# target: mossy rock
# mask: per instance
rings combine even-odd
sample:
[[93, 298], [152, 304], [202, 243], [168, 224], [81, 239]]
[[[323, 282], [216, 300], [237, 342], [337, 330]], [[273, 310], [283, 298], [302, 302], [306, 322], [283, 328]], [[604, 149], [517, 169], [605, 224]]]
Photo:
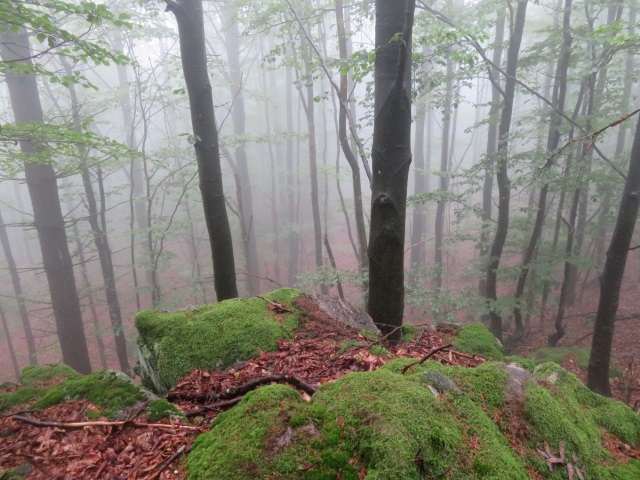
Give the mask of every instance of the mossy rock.
[[72, 368], [65, 364], [54, 364], [50, 365], [28, 366], [23, 369], [20, 375], [20, 384], [27, 386], [36, 386], [54, 379], [71, 379], [80, 378], [82, 375]]
[[[190, 480], [271, 478], [284, 479], [336, 479], [355, 480], [365, 475], [367, 479], [406, 480], [443, 477], [454, 479], [567, 479], [567, 464], [556, 465], [552, 471], [538, 452], [546, 442], [555, 453], [565, 444], [568, 459], [589, 478], [608, 479], [640, 478], [640, 461], [621, 462], [602, 446], [603, 431], [633, 445], [640, 442], [640, 424], [632, 410], [620, 403], [595, 395], [574, 382], [575, 378], [557, 366], [548, 365], [536, 371], [539, 382], [527, 381], [517, 401], [506, 394], [510, 369], [519, 367], [497, 363], [486, 363], [477, 368], [446, 367], [433, 360], [414, 367], [413, 374], [400, 375], [400, 370], [412, 359], [399, 359], [374, 372], [352, 373], [321, 387], [308, 403], [294, 390], [281, 384], [263, 387], [246, 395], [236, 407], [218, 416], [210, 431], [198, 437], [187, 460]], [[432, 395], [424, 371], [436, 372], [454, 381], [461, 392]], [[604, 405], [614, 412], [609, 419], [603, 421]], [[554, 374], [555, 384], [547, 380], [548, 374]], [[519, 427], [514, 431], [513, 419]]]
[[163, 419], [186, 420], [186, 418], [180, 410], [171, 403], [164, 399], [156, 399], [149, 402], [146, 407], [147, 420], [150, 422], [156, 422]]
[[263, 296], [273, 302], [284, 304], [294, 313], [279, 314], [280, 318], [270, 311], [271, 304], [261, 298], [233, 299], [192, 309], [173, 312], [162, 312], [154, 310], [143, 310], [136, 315], [135, 325], [139, 332], [138, 345], [139, 373], [145, 386], [157, 393], [163, 393], [175, 385], [178, 379], [197, 369], [221, 369], [254, 356], [261, 351], [273, 351], [277, 349], [279, 339], [290, 337], [298, 322], [298, 313], [291, 305], [292, 301], [302, 293], [298, 290], [283, 288]]
[[460, 325], [457, 335], [458, 338], [453, 342], [455, 349], [459, 351], [482, 356], [490, 360], [500, 361], [504, 359], [504, 354], [501, 346], [499, 342], [483, 324], [479, 323], [472, 323]]
[[[95, 372], [89, 375], [82, 375], [76, 372], [69, 367], [63, 364], [55, 366], [55, 371], [48, 366], [40, 367], [26, 367], [20, 378], [26, 380], [26, 384], [18, 387], [13, 391], [0, 394], [0, 412], [16, 405], [30, 404], [30, 408], [41, 409], [69, 400], [87, 400], [99, 408], [98, 412], [92, 412], [92, 417], [105, 416], [109, 418], [116, 418], [125, 410], [143, 400], [158, 400], [151, 392], [137, 385], [127, 376], [121, 372], [109, 370]], [[66, 379], [49, 386], [42, 386], [42, 382], [65, 377], [60, 372], [68, 374]]]
[[[590, 352], [587, 348], [566, 346], [564, 347], [544, 347], [537, 350], [529, 355], [536, 364], [540, 364], [548, 362], [552, 362], [558, 364], [564, 363], [569, 357], [574, 356], [577, 366], [582, 370], [587, 370], [590, 356]], [[610, 365], [610, 373], [611, 377], [618, 377], [622, 375], [622, 370], [612, 362]]]

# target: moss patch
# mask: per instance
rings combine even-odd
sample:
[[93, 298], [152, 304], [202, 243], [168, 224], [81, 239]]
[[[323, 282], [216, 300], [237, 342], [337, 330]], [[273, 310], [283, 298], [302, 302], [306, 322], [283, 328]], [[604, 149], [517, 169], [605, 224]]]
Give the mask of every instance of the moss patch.
[[20, 377], [20, 384], [27, 386], [35, 386], [49, 381], [55, 379], [71, 379], [80, 378], [82, 375], [70, 367], [65, 364], [56, 364], [52, 365], [28, 366], [22, 370]]
[[[178, 379], [194, 369], [219, 369], [250, 358], [260, 351], [272, 351], [277, 349], [279, 339], [289, 337], [298, 320], [298, 311], [291, 314], [280, 314], [280, 318], [270, 311], [270, 304], [261, 298], [254, 297], [246, 299], [234, 299], [199, 307], [195, 309], [168, 313], [151, 310], [140, 311], [134, 321], [140, 335], [138, 342], [140, 350], [141, 375], [144, 385], [157, 392], [163, 392], [174, 386]], [[264, 296], [273, 302], [287, 304], [291, 309], [291, 302], [302, 293], [296, 289], [282, 288]]]
[[146, 407], [147, 419], [150, 422], [156, 422], [163, 419], [177, 419], [186, 420], [182, 412], [171, 403], [164, 399], [157, 399], [149, 402]]
[[[544, 347], [537, 350], [529, 356], [538, 364], [549, 362], [560, 364], [564, 363], [570, 357], [574, 357], [578, 366], [582, 370], [587, 370], [589, 361], [590, 351], [587, 349], [579, 347]], [[622, 370], [611, 362], [610, 369], [610, 373], [611, 377], [618, 377], [622, 375]]]
[[75, 379], [67, 380], [46, 389], [45, 393], [34, 404], [34, 408], [44, 408], [68, 400], [85, 399], [102, 408], [101, 414], [112, 419], [126, 408], [132, 406], [145, 397], [144, 391], [126, 380], [120, 378], [121, 373], [107, 370], [108, 371], [100, 371]]
[[482, 356], [490, 360], [495, 360], [499, 361], [504, 359], [504, 355], [500, 346], [495, 338], [483, 324], [479, 323], [466, 324], [461, 326], [458, 333], [458, 337], [453, 343], [456, 350]]
[[0, 394], [0, 413], [16, 405], [20, 405], [29, 403], [42, 396], [47, 390], [46, 388], [28, 387], [19, 387], [14, 391]]
[[[566, 458], [585, 473], [587, 478], [610, 479], [640, 478], [640, 461], [621, 462], [603, 447], [600, 436], [602, 429], [632, 444], [639, 438], [640, 428], [632, 410], [622, 404], [591, 393], [571, 375], [556, 365], [547, 364], [535, 372], [541, 384], [528, 383], [522, 400], [505, 399], [505, 392], [508, 376], [504, 364], [486, 363], [476, 368], [446, 367], [434, 360], [415, 366], [412, 374], [400, 375], [399, 371], [412, 359], [398, 359], [373, 372], [352, 373], [321, 387], [310, 402], [303, 401], [297, 392], [284, 385], [267, 386], [250, 393], [234, 408], [218, 416], [209, 431], [198, 438], [187, 461], [190, 479], [200, 480], [221, 478], [334, 479], [356, 480], [366, 474], [366, 479], [420, 479], [439, 476], [455, 479], [529, 479], [535, 469], [537, 478], [567, 479], [567, 465], [558, 465], [551, 472], [546, 462], [537, 452], [547, 442], [553, 451], [559, 453], [560, 445], [565, 445]], [[436, 371], [455, 381], [463, 393], [434, 395], [427, 387], [423, 374], [425, 370]], [[509, 415], [519, 415], [518, 431], [515, 437]], [[546, 380], [551, 375], [555, 382]]]

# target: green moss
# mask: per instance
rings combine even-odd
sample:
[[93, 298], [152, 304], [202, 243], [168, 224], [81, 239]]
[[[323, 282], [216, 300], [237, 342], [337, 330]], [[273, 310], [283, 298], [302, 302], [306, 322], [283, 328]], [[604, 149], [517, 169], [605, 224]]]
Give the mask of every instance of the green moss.
[[531, 372], [535, 369], [536, 364], [530, 359], [515, 355], [510, 356], [506, 356], [504, 360], [507, 363], [514, 363], [518, 365]]
[[406, 323], [402, 325], [402, 334], [401, 338], [400, 343], [405, 343], [411, 341], [416, 336], [419, 331], [418, 327], [417, 327], [412, 324]]
[[146, 407], [147, 419], [150, 422], [155, 422], [164, 419], [185, 419], [185, 418], [181, 411], [171, 403], [164, 399], [157, 399], [148, 403]]
[[390, 355], [391, 352], [385, 348], [379, 345], [373, 345], [368, 349], [371, 354], [378, 356], [386, 356]]
[[578, 405], [582, 413], [588, 413], [596, 424], [627, 443], [635, 445], [640, 444], [640, 418], [632, 409], [620, 402], [597, 394], [588, 389], [574, 374], [565, 370], [555, 363], [547, 362], [537, 367], [534, 373], [536, 377], [553, 384], [558, 395], [562, 395], [564, 402]]
[[[549, 362], [560, 364], [564, 363], [570, 356], [574, 357], [578, 366], [582, 370], [587, 370], [589, 361], [590, 351], [587, 349], [579, 347], [544, 347], [537, 350], [530, 355], [537, 364]], [[612, 362], [610, 365], [610, 377], [618, 377], [622, 375], [623, 371]]]
[[[624, 405], [583, 390], [573, 375], [550, 363], [535, 371], [537, 377], [553, 376], [555, 382], [527, 383], [523, 403], [506, 403], [504, 397], [508, 375], [503, 364], [488, 362], [476, 368], [448, 367], [434, 361], [427, 361], [403, 376], [398, 373], [412, 359], [398, 359], [373, 372], [354, 373], [322, 386], [308, 403], [289, 387], [277, 385], [262, 388], [246, 396], [237, 407], [219, 416], [212, 425], [211, 431], [198, 438], [188, 460], [189, 478], [198, 480], [223, 478], [334, 479], [340, 474], [343, 479], [356, 480], [365, 469], [367, 479], [419, 479], [445, 475], [453, 479], [504, 479], [529, 479], [531, 467], [545, 479], [565, 479], [567, 470], [562, 465], [550, 472], [546, 462], [537, 452], [547, 442], [557, 454], [564, 443], [567, 458], [578, 457], [571, 462], [592, 478], [608, 480], [637, 478], [640, 463], [619, 464], [601, 444], [600, 427], [605, 428], [621, 438], [634, 439], [639, 432]], [[434, 396], [424, 385], [421, 373], [425, 370], [438, 371], [455, 381], [463, 393]], [[509, 415], [523, 415], [518, 424], [519, 441], [525, 442], [516, 452], [504, 433], [512, 434]], [[612, 412], [608, 421], [606, 411], [607, 407]]]
[[473, 323], [467, 324], [461, 326], [458, 333], [458, 337], [454, 342], [454, 346], [456, 350], [482, 356], [490, 360], [503, 360], [504, 355], [496, 339], [482, 323]]
[[361, 345], [360, 342], [354, 339], [350, 339], [350, 340], [345, 341], [340, 347], [336, 353], [332, 358], [332, 361], [334, 361], [349, 349], [352, 348], [358, 347]]
[[46, 388], [28, 387], [19, 387], [14, 391], [0, 394], [0, 413], [16, 405], [22, 405], [33, 401], [43, 395], [47, 390]]
[[32, 468], [30, 464], [26, 464], [7, 470], [0, 470], [0, 480], [21, 480], [26, 478], [31, 474]]
[[[277, 349], [279, 339], [289, 337], [298, 320], [298, 312], [280, 315], [285, 319], [281, 321], [269, 311], [270, 304], [263, 299], [255, 297], [246, 299], [233, 299], [188, 310], [169, 313], [150, 310], [140, 311], [136, 317], [135, 324], [139, 332], [139, 346], [159, 378], [157, 382], [143, 374], [143, 383], [151, 388], [163, 391], [173, 386], [179, 378], [198, 368], [206, 369], [223, 368], [252, 357], [259, 351], [272, 351]], [[291, 301], [302, 293], [295, 289], [283, 288], [263, 296], [271, 301], [288, 305], [291, 310]]]
[[53, 379], [72, 379], [81, 377], [81, 374], [65, 364], [54, 364], [52, 365], [28, 366], [23, 369], [20, 376], [20, 384], [27, 386], [35, 386]]
[[102, 408], [102, 415], [111, 418], [122, 412], [126, 408], [132, 406], [137, 402], [144, 398], [145, 394], [140, 388], [135, 386], [128, 381], [121, 379], [115, 371], [100, 371], [75, 379], [70, 379], [48, 388], [42, 397], [33, 405], [37, 408], [44, 408], [66, 400], [85, 399]]

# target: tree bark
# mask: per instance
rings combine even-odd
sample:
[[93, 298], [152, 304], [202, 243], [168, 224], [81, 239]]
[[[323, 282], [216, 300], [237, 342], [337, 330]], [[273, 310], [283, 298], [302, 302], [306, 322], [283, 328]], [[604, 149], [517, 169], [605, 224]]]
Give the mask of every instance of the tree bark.
[[640, 207], [640, 116], [636, 128], [629, 166], [616, 223], [607, 254], [603, 272], [600, 278], [600, 296], [594, 329], [591, 353], [589, 362], [587, 384], [590, 389], [605, 396], [611, 396], [611, 390], [609, 380], [609, 371], [616, 313], [618, 308], [620, 291], [625, 269], [628, 254]]
[[499, 192], [498, 209], [498, 222], [490, 252], [490, 256], [486, 276], [486, 297], [489, 303], [490, 329], [496, 338], [502, 341], [502, 319], [496, 310], [495, 302], [497, 301], [497, 273], [509, 226], [510, 182], [508, 177], [509, 137], [515, 92], [517, 68], [520, 46], [523, 34], [528, 0], [521, 0], [517, 5], [514, 22], [511, 31], [507, 56], [507, 62], [503, 104], [498, 131], [498, 152], [496, 178]]
[[238, 297], [236, 282], [232, 238], [226, 209], [220, 161], [218, 134], [214, 110], [212, 93], [207, 66], [202, 5], [202, 0], [166, 0], [167, 9], [175, 15], [178, 26], [182, 63], [189, 99], [194, 140], [204, 212], [211, 244], [214, 272], [214, 286], [218, 301]]
[[[16, 263], [13, 254], [9, 240], [5, 224], [0, 211], [0, 242], [2, 245], [15, 294], [21, 320], [25, 336], [30, 365], [37, 365], [37, 354], [29, 316], [24, 299], [22, 286]], [[10, 342], [9, 337], [6, 341]]]
[[376, 0], [376, 14], [375, 37], [376, 55], [374, 69], [375, 74], [374, 129], [372, 152], [372, 200], [369, 248], [370, 280], [367, 308], [372, 318], [384, 334], [390, 334], [389, 339], [394, 342], [400, 340], [404, 306], [404, 247], [407, 185], [411, 154], [411, 40], [416, 0], [407, 0], [400, 9], [397, 1]]
[[[91, 373], [91, 367], [73, 269], [58, 192], [56, 174], [50, 161], [43, 161], [42, 157], [46, 157], [46, 146], [27, 138], [20, 140], [20, 147], [25, 157], [25, 176], [30, 195], [34, 213], [34, 222], [39, 238], [45, 271], [49, 287], [63, 361], [81, 373]], [[34, 74], [21, 74], [9, 69], [5, 77], [15, 118], [16, 124], [43, 123], [44, 117], [40, 101], [36, 78]], [[22, 29], [17, 32], [6, 29], [0, 36], [0, 53], [4, 61], [10, 64], [32, 67], [32, 54], [27, 33]]]
[[[567, 89], [567, 75], [571, 53], [572, 38], [570, 20], [571, 16], [572, 0], [566, 0], [564, 5], [563, 26], [563, 40], [557, 65], [552, 100], [554, 111], [551, 115], [546, 151], [553, 155], [559, 146], [561, 132], [560, 131], [562, 121], [560, 115], [554, 112], [564, 112], [564, 108]], [[540, 191], [538, 201], [535, 221], [528, 246], [524, 256], [517, 283], [515, 295], [515, 305], [513, 311], [515, 327], [515, 333], [508, 339], [511, 346], [524, 338], [524, 326], [522, 316], [522, 307], [520, 303], [523, 296], [528, 272], [536, 250], [537, 244], [541, 236], [546, 215], [546, 202], [550, 184], [546, 180]], [[551, 159], [546, 162], [541, 173], [545, 176], [555, 162]]]
[[[498, 126], [497, 117], [500, 111], [500, 92], [496, 85], [492, 84], [491, 93], [491, 102], [489, 112], [489, 126], [487, 136], [487, 146], [485, 158], [486, 162], [482, 194], [482, 222], [479, 253], [482, 258], [488, 255], [492, 213], [493, 197], [493, 180], [495, 161], [494, 157], [497, 151], [498, 137]], [[502, 60], [505, 20], [504, 6], [497, 6], [496, 32], [492, 56], [492, 60], [495, 65], [500, 65]], [[486, 296], [486, 272], [484, 277], [479, 280], [479, 292], [480, 296]], [[497, 71], [493, 68], [491, 72], [495, 82], [499, 82]]]
[[19, 381], [20, 377], [20, 370], [14, 346], [13, 345], [11, 334], [6, 316], [2, 305], [0, 302], [0, 320], [7, 345], [16, 381]]
[[[233, 4], [229, 3], [221, 7], [223, 21], [226, 23], [225, 38], [225, 44], [227, 55], [227, 62], [229, 71], [231, 103], [231, 115], [234, 135], [244, 135], [246, 131], [246, 119], [243, 86], [243, 78], [240, 60], [240, 37], [236, 15], [237, 11]], [[260, 294], [259, 272], [254, 219], [252, 190], [245, 146], [240, 141], [235, 148], [234, 156], [241, 183], [242, 207], [242, 214], [240, 218], [246, 233], [243, 237], [247, 273], [246, 280], [249, 295], [254, 296]]]

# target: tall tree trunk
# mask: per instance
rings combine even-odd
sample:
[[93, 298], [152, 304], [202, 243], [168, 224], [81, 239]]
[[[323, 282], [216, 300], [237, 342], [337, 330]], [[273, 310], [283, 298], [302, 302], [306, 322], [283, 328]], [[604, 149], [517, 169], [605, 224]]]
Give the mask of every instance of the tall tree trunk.
[[[563, 20], [563, 43], [560, 50], [560, 55], [557, 65], [552, 100], [554, 111], [551, 115], [546, 151], [553, 154], [559, 146], [560, 138], [561, 118], [558, 112], [564, 112], [564, 108], [567, 88], [567, 75], [571, 53], [572, 38], [570, 20], [571, 16], [572, 0], [565, 0]], [[539, 194], [535, 222], [520, 270], [515, 293], [515, 305], [513, 310], [515, 327], [515, 332], [509, 339], [509, 343], [512, 345], [520, 341], [524, 335], [524, 326], [522, 318], [522, 307], [521, 303], [530, 266], [534, 256], [538, 242], [541, 236], [546, 215], [546, 206], [549, 184], [547, 179], [542, 187]], [[546, 162], [542, 170], [542, 175], [546, 176], [555, 162], [551, 159]]]
[[375, 83], [374, 108], [375, 112], [372, 154], [372, 199], [369, 247], [370, 287], [367, 308], [368, 312], [383, 333], [388, 334], [391, 341], [400, 340], [404, 306], [404, 246], [407, 186], [411, 155], [411, 48], [415, 0], [407, 0], [400, 9], [397, 1], [376, 0], [375, 46], [377, 52], [374, 65]]
[[[349, 106], [348, 89], [348, 76], [346, 72], [341, 72], [340, 78], [339, 99], [339, 127], [338, 132], [340, 144], [343, 152], [351, 169], [354, 197], [354, 202], [355, 220], [358, 240], [359, 262], [359, 271], [361, 273], [368, 268], [367, 248], [367, 244], [362, 197], [362, 193], [360, 171], [357, 159], [349, 143], [347, 128], [347, 118]], [[335, 0], [336, 15], [339, 51], [340, 57], [342, 61], [347, 61], [348, 49], [344, 15], [344, 9], [342, 0]]]
[[[414, 170], [414, 194], [424, 193], [427, 189], [426, 180], [424, 142], [427, 111], [427, 106], [425, 102], [419, 101], [416, 107], [414, 151], [413, 153], [415, 161]], [[422, 264], [423, 252], [424, 247], [423, 243], [423, 239], [425, 227], [425, 205], [414, 205], [411, 235], [410, 265], [410, 269], [415, 269]]]
[[92, 323], [94, 328], [100, 361], [101, 368], [104, 369], [108, 368], [105, 345], [102, 336], [102, 331], [92, 291], [92, 287], [87, 270], [86, 262], [83, 250], [83, 246], [79, 236], [77, 225], [75, 222], [73, 230], [76, 242], [76, 246], [82, 281], [87, 292], [86, 296], [90, 311]]
[[[317, 165], [317, 152], [316, 139], [315, 116], [314, 88], [312, 78], [311, 53], [306, 51], [303, 58], [306, 76], [307, 74], [306, 99], [300, 89], [300, 95], [305, 112], [307, 121], [310, 176], [310, 190], [314, 232], [315, 260], [316, 268], [320, 270], [324, 266], [322, 251], [322, 232], [319, 203]], [[322, 294], [328, 294], [328, 289], [326, 285], [320, 285]]]
[[603, 272], [600, 278], [600, 296], [594, 329], [591, 352], [588, 369], [587, 385], [591, 390], [606, 396], [611, 396], [611, 390], [609, 382], [609, 369], [616, 314], [618, 309], [620, 290], [623, 278], [628, 254], [640, 207], [640, 117], [637, 124], [624, 190], [621, 200], [616, 223], [609, 248]]
[[[152, 275], [149, 267], [152, 263], [151, 254], [146, 241], [137, 242], [136, 237], [147, 230], [147, 212], [143, 182], [142, 164], [139, 160], [132, 156], [129, 167], [130, 191], [130, 215], [131, 237], [130, 242], [132, 265], [132, 271], [137, 308], [141, 309], [140, 288], [138, 281], [136, 261], [136, 244], [138, 243], [143, 246], [145, 258], [143, 262], [147, 285], [152, 285]], [[127, 146], [133, 151], [137, 150], [136, 129], [134, 123], [134, 116], [129, 87], [128, 65], [117, 65], [118, 85], [120, 91], [118, 96]], [[122, 31], [116, 30], [113, 34], [112, 42], [115, 50], [121, 52], [125, 52]], [[133, 227], [135, 225], [140, 233], [137, 233]]]
[[19, 381], [20, 377], [20, 370], [15, 350], [13, 344], [8, 322], [2, 303], [0, 303], [0, 320], [7, 345], [16, 381]]
[[[447, 194], [449, 187], [449, 151], [452, 145], [450, 145], [451, 131], [451, 118], [453, 111], [454, 77], [455, 65], [453, 59], [449, 58], [447, 61], [446, 72], [446, 81], [444, 107], [442, 129], [442, 143], [440, 165], [440, 194], [444, 196]], [[444, 227], [445, 219], [445, 211], [447, 203], [442, 197], [437, 203], [435, 225], [435, 253], [434, 257], [435, 275], [433, 284], [435, 292], [440, 293], [442, 286], [443, 262]]]
[[[67, 364], [81, 373], [90, 373], [91, 367], [73, 269], [58, 192], [56, 174], [51, 163], [41, 159], [46, 157], [46, 146], [24, 137], [20, 142], [21, 150], [25, 157], [25, 176], [31, 199], [34, 215], [34, 222], [40, 242], [45, 272], [47, 277], [63, 360]], [[5, 79], [8, 88], [16, 124], [43, 123], [44, 119], [35, 74], [21, 74], [10, 69], [6, 72]], [[29, 38], [24, 28], [16, 32], [7, 29], [0, 34], [0, 53], [4, 62], [10, 65], [21, 66], [32, 69], [32, 51], [29, 44]]]
[[288, 260], [287, 264], [288, 274], [288, 285], [294, 285], [298, 271], [299, 243], [298, 225], [296, 219], [296, 186], [300, 183], [295, 181], [294, 158], [294, 148], [292, 136], [293, 132], [293, 76], [291, 67], [286, 67], [286, 126], [287, 130], [286, 153], [286, 169], [287, 203], [288, 236], [287, 240], [288, 248]]
[[[95, 195], [89, 170], [85, 168], [81, 168], [81, 175], [85, 192], [88, 211], [88, 221], [90, 225], [95, 245], [99, 258], [112, 331], [115, 340], [116, 350], [121, 370], [128, 375], [132, 373], [129, 363], [126, 342], [112, 259], [111, 251], [106, 231], [100, 227], [98, 219], [99, 214]], [[71, 101], [73, 122], [77, 132], [82, 134], [79, 103], [74, 83], [68, 86]], [[74, 72], [66, 60], [61, 60], [67, 76], [72, 77]], [[78, 144], [78, 152], [80, 157], [83, 161], [87, 156], [86, 147], [82, 144]]]
[[[498, 123], [497, 118], [500, 111], [500, 91], [497, 85], [491, 85], [491, 102], [489, 112], [489, 126], [487, 136], [487, 146], [485, 158], [486, 166], [485, 165], [482, 199], [482, 222], [479, 253], [482, 258], [489, 254], [489, 246], [493, 199], [493, 180], [495, 161], [494, 157], [497, 151], [498, 139]], [[503, 5], [497, 7], [496, 31], [492, 56], [492, 60], [495, 65], [501, 65], [504, 39], [505, 14]], [[486, 296], [486, 274], [479, 281], [479, 292], [480, 296]], [[498, 73], [494, 68], [491, 71], [494, 82], [499, 82]]]
[[218, 301], [238, 297], [236, 281], [232, 239], [226, 209], [220, 161], [218, 134], [215, 118], [212, 93], [207, 66], [202, 5], [202, 0], [165, 0], [168, 9], [175, 15], [178, 25], [182, 63], [189, 99], [193, 132], [204, 211], [211, 244], [214, 272], [214, 285]]
[[[30, 365], [37, 365], [37, 354], [30, 320], [24, 298], [22, 286], [16, 263], [14, 258], [5, 224], [0, 210], [0, 242], [2, 245], [15, 294], [26, 342]], [[6, 341], [10, 342], [9, 337]]]
[[[231, 2], [221, 7], [223, 20], [226, 25], [225, 36], [225, 44], [229, 71], [231, 103], [231, 115], [234, 134], [240, 136], [246, 134], [246, 119], [243, 80], [240, 58], [240, 35], [236, 16], [238, 12]], [[243, 142], [239, 142], [235, 149], [234, 156], [241, 183], [242, 204], [243, 208], [240, 221], [244, 223], [244, 229], [248, 234], [242, 238], [246, 245], [243, 249], [246, 253], [246, 267], [247, 271], [246, 280], [249, 295], [254, 296], [260, 293], [259, 268], [257, 252], [252, 192], [246, 152]]]
[[509, 212], [511, 189], [508, 176], [509, 138], [515, 92], [517, 67], [521, 41], [522, 40], [528, 0], [520, 0], [517, 5], [514, 22], [512, 26], [507, 54], [507, 64], [503, 103], [498, 132], [498, 146], [496, 178], [499, 192], [498, 209], [498, 220], [493, 242], [490, 251], [490, 256], [486, 276], [486, 297], [489, 302], [490, 330], [498, 339], [502, 341], [502, 319], [496, 310], [497, 292], [497, 272], [500, 262], [509, 226]]

